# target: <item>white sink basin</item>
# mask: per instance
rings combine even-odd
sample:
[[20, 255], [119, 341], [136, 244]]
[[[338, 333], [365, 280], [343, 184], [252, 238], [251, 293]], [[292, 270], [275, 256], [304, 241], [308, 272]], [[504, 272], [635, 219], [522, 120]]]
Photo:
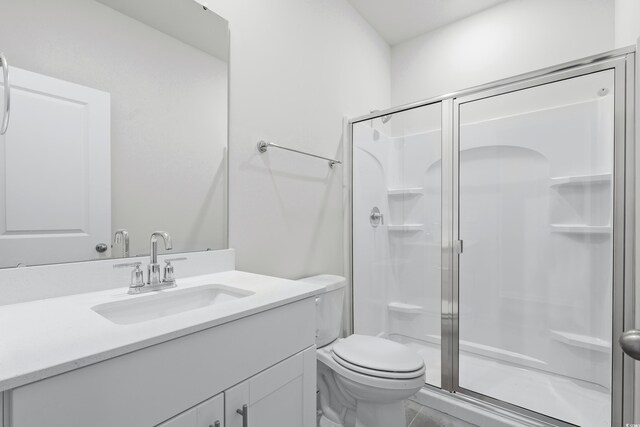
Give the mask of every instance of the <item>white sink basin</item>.
[[220, 304], [246, 297], [255, 293], [223, 285], [212, 284], [193, 287], [179, 290], [163, 291], [143, 296], [96, 305], [90, 308], [96, 313], [116, 324], [133, 324]]

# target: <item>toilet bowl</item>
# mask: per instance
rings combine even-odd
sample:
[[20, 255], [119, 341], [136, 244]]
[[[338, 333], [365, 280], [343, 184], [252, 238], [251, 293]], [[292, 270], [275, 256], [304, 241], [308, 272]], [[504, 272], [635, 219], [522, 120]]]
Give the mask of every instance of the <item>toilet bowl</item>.
[[355, 334], [343, 339], [338, 339], [341, 331], [345, 279], [339, 276], [322, 275], [299, 280], [325, 286], [324, 292], [316, 298], [317, 316], [317, 343], [319, 407], [322, 413], [319, 423], [320, 427], [405, 427], [405, 417], [403, 401], [418, 392], [425, 383], [425, 363], [418, 354], [404, 345], [382, 338]]

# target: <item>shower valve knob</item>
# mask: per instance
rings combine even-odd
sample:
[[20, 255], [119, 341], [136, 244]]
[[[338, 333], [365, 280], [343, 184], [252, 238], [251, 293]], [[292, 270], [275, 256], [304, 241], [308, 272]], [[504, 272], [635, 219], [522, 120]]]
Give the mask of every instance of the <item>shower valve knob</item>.
[[381, 224], [384, 225], [384, 216], [380, 211], [378, 207], [373, 207], [370, 213], [370, 222], [373, 227], [376, 227]]

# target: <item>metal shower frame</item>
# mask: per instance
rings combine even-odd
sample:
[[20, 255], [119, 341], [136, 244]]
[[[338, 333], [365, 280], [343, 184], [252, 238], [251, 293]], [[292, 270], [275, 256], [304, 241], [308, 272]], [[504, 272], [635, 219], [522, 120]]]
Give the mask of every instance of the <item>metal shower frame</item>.
[[[531, 421], [532, 425], [574, 426], [566, 422], [465, 389], [459, 385], [459, 314], [458, 309], [459, 291], [459, 258], [454, 243], [459, 239], [459, 109], [462, 104], [606, 70], [613, 70], [615, 77], [614, 110], [613, 239], [613, 274], [612, 387], [612, 427], [622, 426], [624, 422], [633, 422], [635, 369], [633, 360], [624, 355], [616, 340], [625, 330], [634, 328], [635, 316], [634, 268], [635, 258], [635, 189], [636, 59], [635, 45], [589, 57], [457, 92], [353, 118], [348, 123], [349, 144], [347, 153], [348, 161], [349, 205], [347, 221], [350, 227], [350, 253], [348, 270], [353, 273], [353, 125], [392, 114], [439, 103], [442, 110], [442, 213], [441, 340], [442, 388], [425, 385], [434, 391], [446, 394], [454, 393], [466, 401], [497, 413], [506, 414], [512, 413]], [[357, 278], [352, 276], [351, 299], [351, 332], [354, 328], [354, 291]]]

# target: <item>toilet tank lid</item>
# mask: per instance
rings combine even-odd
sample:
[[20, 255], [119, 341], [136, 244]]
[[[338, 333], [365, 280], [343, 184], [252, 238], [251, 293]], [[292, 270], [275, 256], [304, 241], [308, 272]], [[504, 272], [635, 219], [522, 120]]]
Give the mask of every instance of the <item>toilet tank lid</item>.
[[324, 287], [327, 292], [339, 289], [344, 288], [346, 283], [346, 279], [342, 276], [326, 274], [321, 274], [323, 275], [319, 275], [298, 279], [300, 282], [312, 284]]

